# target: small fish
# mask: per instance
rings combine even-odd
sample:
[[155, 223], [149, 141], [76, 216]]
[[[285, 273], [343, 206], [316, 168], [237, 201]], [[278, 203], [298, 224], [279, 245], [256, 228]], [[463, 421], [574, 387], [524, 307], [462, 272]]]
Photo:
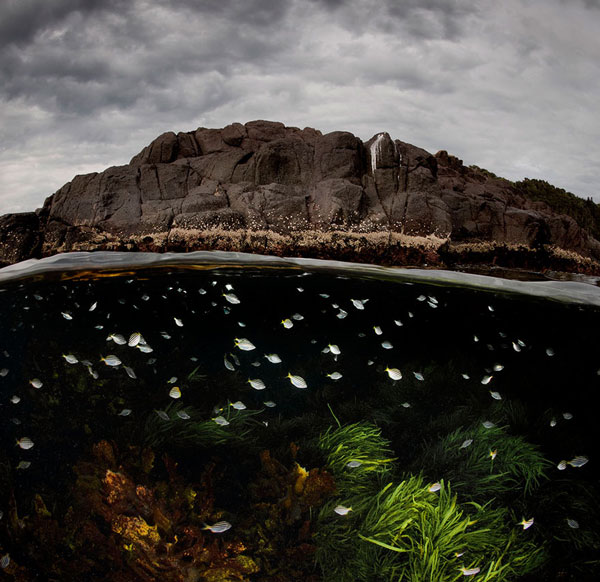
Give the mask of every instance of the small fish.
[[118, 414], [118, 416], [126, 417], [130, 415], [132, 411], [131, 409], [122, 409]]
[[68, 320], [72, 320], [73, 318], [73, 316], [68, 312], [61, 312], [61, 316], [62, 315], [64, 319]]
[[175, 323], [178, 327], [183, 327], [184, 324], [183, 324], [182, 320], [176, 317], [173, 318]]
[[139, 351], [143, 353], [152, 353], [153, 351], [153, 347], [152, 349], [149, 345], [140, 343], [136, 346]]
[[494, 427], [495, 425], [493, 422], [489, 421], [485, 421], [481, 423], [485, 427], [483, 428], [489, 429]]
[[286, 378], [289, 378], [292, 385], [298, 388], [302, 389], [307, 388], [307, 384], [305, 380], [301, 376], [297, 375], [293, 375], [289, 372]]
[[298, 313], [296, 313], [292, 315], [292, 319], [297, 320], [295, 321], [300, 321], [304, 319], [304, 318], [305, 317]]
[[261, 366], [261, 362], [257, 360], [252, 362], [251, 361], [251, 365], [255, 367], [259, 367]]
[[571, 420], [573, 418], [573, 414], [569, 412], [566, 412], [562, 415], [565, 420]]
[[6, 377], [9, 372], [10, 371], [6, 368], [2, 368], [4, 369], [0, 369], [0, 377]]
[[416, 379], [416, 380], [420, 381], [424, 381], [424, 376], [419, 372], [414, 372], [413, 370], [413, 374]]
[[30, 380], [30, 383], [34, 388], [39, 389], [43, 386], [43, 382], [38, 378], [34, 378]]
[[75, 364], [78, 363], [78, 359], [72, 354], [63, 355], [63, 356], [67, 362], [67, 363], [71, 364]]
[[501, 364], [496, 364], [493, 366], [493, 370], [496, 372], [502, 371], [504, 368], [505, 367]]
[[470, 376], [468, 374], [464, 373], [463, 372], [462, 377], [463, 379], [468, 380], [470, 379]]
[[293, 322], [288, 318], [283, 320], [282, 319], [281, 323], [285, 329], [289, 329], [293, 327]]
[[170, 420], [170, 418], [166, 412], [162, 410], [155, 410], [155, 411], [159, 418], [166, 421]]
[[403, 326], [403, 322], [402, 324], [401, 320], [394, 320], [394, 324], [397, 326]]
[[250, 351], [255, 349], [255, 348], [254, 344], [247, 339], [245, 338], [236, 338], [234, 339], [235, 347], [237, 347], [243, 351]]
[[348, 312], [340, 308], [336, 316], [339, 319], [343, 319], [348, 316]]
[[0, 557], [0, 568], [2, 569], [6, 569], [10, 563], [10, 557], [8, 553], [7, 553]]
[[441, 484], [438, 482], [434, 483], [428, 488], [429, 493], [430, 492], [436, 492], [440, 490], [441, 488]]
[[410, 408], [411, 406], [409, 402], [406, 402], [402, 403], [402, 405], [404, 408]]
[[16, 441], [16, 445], [20, 447], [21, 449], [28, 450], [32, 448], [33, 448], [34, 444], [30, 437], [22, 437]]
[[239, 400], [231, 404], [231, 407], [237, 410], [243, 410], [247, 408], [245, 404]]
[[573, 467], [578, 468], [582, 467], [586, 464], [588, 463], [589, 459], [585, 456], [577, 456], [572, 459], [567, 463]]
[[226, 426], [230, 424], [230, 422], [220, 415], [213, 419], [215, 422], [217, 424], [221, 426]]
[[248, 379], [248, 382], [251, 386], [253, 388], [256, 390], [264, 390], [266, 387], [262, 379]]
[[467, 439], [460, 445], [459, 449], [463, 449], [468, 447], [473, 443], [473, 439]]
[[233, 361], [236, 366], [240, 366], [240, 361], [236, 354], [235, 353], [231, 353], [228, 355], [230, 355]]
[[438, 306], [438, 304], [431, 301], [427, 301], [428, 306], [434, 309], [436, 309]]
[[465, 576], [471, 576], [479, 573], [481, 568], [477, 567], [469, 568], [461, 567], [460, 570], [464, 577]]
[[562, 460], [558, 463], [557, 468], [559, 470], [565, 470], [567, 467], [567, 462], [566, 460]]
[[353, 509], [350, 507], [346, 507], [342, 505], [338, 505], [334, 508], [334, 512], [340, 516], [344, 516], [348, 514]]
[[417, 297], [417, 301], [418, 301], [422, 302], [426, 300], [427, 298], [426, 296], [421, 294]]
[[549, 423], [550, 427], [555, 427], [557, 424], [557, 422], [555, 418], [552, 418]]
[[546, 350], [546, 352], [547, 356], [551, 357], [555, 355], [553, 348], [549, 347]]
[[231, 304], [241, 304], [240, 300], [235, 294], [231, 293], [224, 293], [223, 296], [226, 300], [228, 302]]
[[382, 331], [381, 327], [377, 326], [374, 326], [373, 329], [376, 335], [382, 335], [383, 331]]
[[518, 343], [512, 342], [512, 346], [514, 350], [514, 351], [519, 352], [521, 351], [521, 347], [517, 344]]
[[493, 306], [489, 305], [488, 304], [488, 309], [490, 312], [494, 312], [494, 310]]
[[228, 291], [233, 291], [234, 287], [230, 284], [229, 283], [225, 285], [225, 289]]
[[502, 397], [499, 392], [495, 391], [490, 391], [490, 395], [491, 395], [493, 399], [498, 400], [502, 400]]
[[325, 299], [329, 298], [329, 294], [324, 293], [320, 293], [319, 296]]
[[229, 522], [225, 521], [220, 521], [212, 525], [206, 525], [201, 529], [210, 531], [213, 533], [222, 533], [229, 530], [233, 526]]
[[402, 379], [402, 374], [400, 370], [396, 368], [392, 368], [386, 367], [385, 370], [390, 378], [395, 381]]
[[14, 404], [18, 404], [21, 400], [20, 396], [14, 395], [10, 398], [10, 402]]
[[362, 465], [362, 462], [357, 460], [353, 460], [346, 463], [346, 467], [351, 468], [356, 468]]
[[95, 302], [90, 306], [89, 311], [92, 312], [96, 309], [96, 308], [98, 304], [99, 303]]
[[189, 414], [187, 412], [180, 410], [176, 413], [178, 417], [184, 420], [187, 420], [191, 418]]
[[270, 354], [265, 354], [265, 358], [271, 363], [276, 364], [283, 362], [282, 361], [278, 354], [274, 353]]
[[115, 355], [109, 355], [105, 357], [107, 358], [101, 357], [101, 361], [102, 361], [108, 366], [112, 366], [112, 367], [120, 365], [122, 363], [120, 359]]
[[390, 342], [386, 340], [387, 341], [382, 342], [381, 346], [385, 349], [392, 349], [393, 347], [394, 346]]
[[361, 300], [355, 299], [351, 299], [351, 301], [354, 307], [359, 310], [364, 310], [365, 308], [365, 303], [369, 300], [367, 299]]
[[137, 332], [133, 332], [130, 336], [127, 343], [129, 347], [136, 347], [142, 340], [143, 339], [141, 333]]
[[432, 296], [429, 296], [427, 300], [437, 305], [439, 303], [436, 297]]
[[107, 341], [113, 341], [117, 344], [119, 345], [123, 345], [127, 343], [123, 335], [119, 334], [112, 334], [108, 336]]
[[224, 365], [227, 370], [231, 371], [235, 371], [235, 368], [232, 363], [228, 360], [226, 355], [224, 355]]
[[475, 343], [479, 342], [479, 339], [477, 335], [475, 335], [473, 336], [473, 340]]
[[489, 453], [490, 458], [493, 460], [496, 458], [497, 454], [497, 450], [490, 450]]
[[343, 377], [342, 374], [336, 371], [337, 372], [334, 372], [326, 375], [330, 378], [333, 380], [338, 380], [342, 378]]
[[576, 520], [569, 518], [567, 518], [567, 523], [571, 529], [577, 529], [579, 528], [579, 524]]
[[527, 520], [524, 517], [522, 520], [518, 525], [520, 525], [524, 528], [522, 529], [525, 530], [532, 526], [534, 523], [534, 519], [533, 517]]
[[162, 331], [160, 334], [164, 339], [169, 340], [171, 339], [171, 336], [166, 332]]
[[18, 470], [22, 470], [27, 469], [31, 466], [31, 462], [27, 461], [20, 461], [17, 466], [16, 469]]
[[178, 399], [181, 398], [182, 394], [180, 388], [176, 386], [169, 391], [169, 396], [174, 399]]
[[523, 340], [517, 339], [517, 343], [520, 347], [524, 347], [526, 346], [525, 342], [521, 341]]
[[133, 379], [137, 379], [137, 377], [134, 371], [131, 367], [125, 366], [124, 365], [124, 369], [128, 376]]
[[238, 326], [239, 326], [243, 328], [244, 327], [246, 327], [246, 324], [240, 321], [237, 322]]
[[492, 380], [493, 376], [491, 375], [487, 375], [483, 377], [481, 381], [481, 384], [486, 385]]
[[367, 365], [370, 366], [372, 366], [374, 363], [374, 361], [370, 359], [367, 361]]
[[304, 288], [300, 287], [295, 288], [297, 289], [297, 291], [301, 293], [304, 292]]
[[331, 353], [337, 356], [341, 354], [341, 350], [340, 349], [337, 345], [333, 344], [329, 344], [328, 347]]
[[166, 382], [170, 384], [175, 384], [173, 383], [177, 382], [177, 377], [175, 376], [172, 377]]
[[267, 407], [272, 408], [276, 406], [276, 403], [273, 401], [268, 400], [270, 401], [265, 401], [263, 404]]

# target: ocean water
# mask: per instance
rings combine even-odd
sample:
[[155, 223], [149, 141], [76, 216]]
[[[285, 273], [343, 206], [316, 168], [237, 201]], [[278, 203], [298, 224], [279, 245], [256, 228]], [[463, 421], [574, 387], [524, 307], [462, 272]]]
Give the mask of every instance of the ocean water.
[[600, 289], [581, 283], [529, 283], [443, 272], [399, 270], [314, 261], [288, 261], [222, 253], [167, 256], [76, 254], [0, 270], [0, 577], [16, 580], [307, 581], [484, 580], [597, 580], [600, 574], [600, 485], [597, 394], [600, 384], [600, 357], [598, 341]]

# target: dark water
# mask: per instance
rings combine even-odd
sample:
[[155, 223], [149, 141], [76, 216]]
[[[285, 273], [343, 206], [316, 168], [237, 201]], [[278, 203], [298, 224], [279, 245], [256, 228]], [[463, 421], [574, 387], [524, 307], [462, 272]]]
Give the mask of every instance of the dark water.
[[[17, 580], [332, 580], [597, 580], [600, 573], [600, 516], [596, 393], [600, 384], [598, 344], [594, 339], [600, 320], [598, 307], [433, 284], [383, 281], [290, 269], [227, 268], [149, 269], [118, 273], [52, 274], [4, 284], [0, 295], [0, 538], [1, 577]], [[126, 343], [136, 331], [144, 338], [133, 348]], [[277, 354], [282, 362], [272, 363], [264, 355]]]

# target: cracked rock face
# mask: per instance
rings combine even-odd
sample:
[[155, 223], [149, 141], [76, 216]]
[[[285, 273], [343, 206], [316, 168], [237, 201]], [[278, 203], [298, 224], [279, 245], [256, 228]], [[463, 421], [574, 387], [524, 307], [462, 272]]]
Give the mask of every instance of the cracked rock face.
[[464, 166], [461, 161], [443, 151], [434, 156], [422, 149], [380, 133], [365, 143], [350, 133], [338, 131], [324, 135], [315, 129], [288, 127], [276, 122], [255, 121], [244, 124], [234, 123], [222, 129], [201, 128], [185, 133], [166, 132], [146, 147], [126, 165], [109, 168], [103, 172], [76, 177], [47, 199], [43, 208], [35, 213], [25, 213], [19, 218], [0, 218], [0, 236], [3, 243], [0, 261], [6, 263], [36, 255], [85, 248], [86, 239], [91, 245], [105, 237], [164, 237], [167, 241], [172, 230], [202, 231], [213, 228], [272, 231], [283, 235], [306, 230], [384, 231], [417, 236], [431, 235], [456, 241], [485, 240], [529, 245], [552, 244], [590, 256], [600, 256], [600, 245], [570, 218], [539, 210], [519, 194], [510, 183]]

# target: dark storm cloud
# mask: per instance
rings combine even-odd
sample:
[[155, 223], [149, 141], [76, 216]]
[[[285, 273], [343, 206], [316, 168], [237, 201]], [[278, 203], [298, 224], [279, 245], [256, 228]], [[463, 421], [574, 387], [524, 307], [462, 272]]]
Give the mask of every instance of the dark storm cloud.
[[498, 3], [475, 0], [131, 0], [0, 0], [0, 212], [31, 209], [74, 175], [126, 162], [154, 137], [167, 130], [188, 131], [200, 125], [214, 127], [258, 118], [279, 120], [291, 125], [313, 126], [324, 131], [348, 129], [366, 140], [379, 130], [433, 151], [442, 148], [509, 178], [542, 177], [582, 194], [593, 194], [596, 174], [590, 156], [600, 133], [595, 109], [600, 88], [598, 0], [504, 0]]

